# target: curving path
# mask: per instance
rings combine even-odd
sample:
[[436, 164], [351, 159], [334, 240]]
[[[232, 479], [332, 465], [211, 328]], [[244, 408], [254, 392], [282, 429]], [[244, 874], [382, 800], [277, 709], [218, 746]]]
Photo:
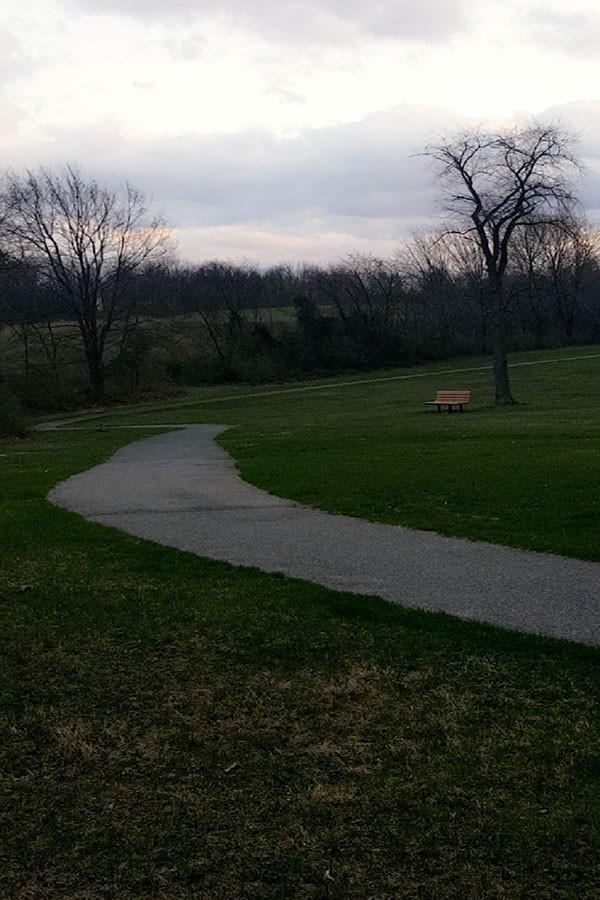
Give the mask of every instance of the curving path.
[[600, 564], [513, 549], [325, 513], [271, 495], [241, 480], [230, 456], [213, 440], [226, 426], [196, 425], [136, 442], [119, 450], [109, 461], [58, 485], [49, 496], [50, 501], [93, 520], [159, 543], [208, 557], [313, 581], [333, 589], [379, 596], [406, 606], [438, 611], [520, 630], [593, 644], [600, 644]]

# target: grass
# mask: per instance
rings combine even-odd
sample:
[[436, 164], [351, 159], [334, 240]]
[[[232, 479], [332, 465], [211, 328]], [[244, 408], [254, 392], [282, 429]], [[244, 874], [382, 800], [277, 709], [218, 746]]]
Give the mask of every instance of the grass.
[[[518, 634], [398, 607], [180, 553], [95, 525], [49, 505], [44, 496], [56, 482], [107, 457], [116, 447], [140, 437], [139, 430], [39, 433], [26, 441], [0, 441], [0, 533], [1, 708], [0, 896], [9, 900], [259, 898], [320, 898], [480, 900], [484, 898], [596, 898], [600, 893], [600, 699], [597, 650]], [[465, 416], [442, 416], [420, 412], [438, 381], [391, 382], [212, 405], [194, 415], [240, 425], [226, 436], [248, 477], [327, 507], [341, 484], [346, 506], [373, 502], [369, 516], [383, 518], [385, 491], [375, 489], [392, 477], [392, 463], [440, 440], [454, 465], [469, 463], [469, 438], [502, 463], [510, 440], [548, 442], [579, 480], [578, 441], [585, 460], [597, 420], [586, 396], [596, 390], [598, 359], [523, 370], [517, 388], [524, 406], [497, 413], [483, 406], [483, 386], [469, 380], [480, 402]], [[572, 541], [577, 555], [589, 556], [591, 544], [582, 530]], [[558, 422], [546, 393], [553, 385], [566, 421]], [[151, 414], [185, 419], [193, 408], [164, 408]], [[461, 522], [461, 490], [457, 488], [450, 528]], [[119, 418], [133, 423], [149, 415], [143, 410]], [[570, 481], [557, 465], [564, 497]], [[533, 471], [535, 453], [518, 455]], [[336, 439], [340, 460], [338, 473], [332, 460]], [[399, 467], [403, 494], [410, 480]], [[345, 485], [351, 471], [360, 485]]]
[[[490, 407], [490, 373], [480, 368], [486, 361], [462, 361], [405, 373], [412, 377], [368, 383], [368, 376], [319, 382], [304, 390], [290, 386], [268, 391], [242, 391], [238, 388], [197, 392], [194, 399], [95, 419], [95, 423], [219, 422], [236, 426], [220, 439], [236, 458], [243, 477], [273, 493], [337, 513], [592, 560], [600, 560], [600, 482], [598, 478], [598, 438], [600, 431], [600, 347], [515, 355], [512, 377], [519, 406], [500, 410]], [[472, 407], [465, 415], [435, 415], [425, 405], [440, 385], [450, 388], [471, 387], [475, 395]], [[450, 375], [435, 375], [438, 369], [469, 368], [473, 370]], [[524, 363], [561, 358], [565, 362], [530, 365]], [[393, 372], [378, 377], [393, 379]]]

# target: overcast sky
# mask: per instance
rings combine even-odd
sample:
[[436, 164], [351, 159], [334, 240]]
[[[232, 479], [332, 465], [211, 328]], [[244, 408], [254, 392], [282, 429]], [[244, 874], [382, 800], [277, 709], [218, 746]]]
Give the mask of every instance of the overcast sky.
[[403, 238], [436, 218], [433, 179], [424, 160], [416, 155], [428, 141], [466, 123], [494, 125], [528, 121], [531, 116], [572, 126], [579, 132], [588, 174], [579, 191], [593, 221], [600, 221], [600, 14], [595, 0], [377, 0], [22, 0], [0, 4], [0, 166], [20, 169], [29, 165], [77, 162], [90, 174], [115, 183], [127, 179], [150, 195], [175, 228], [181, 257], [247, 259], [264, 263], [299, 260], [329, 261], [351, 252], [393, 253]]

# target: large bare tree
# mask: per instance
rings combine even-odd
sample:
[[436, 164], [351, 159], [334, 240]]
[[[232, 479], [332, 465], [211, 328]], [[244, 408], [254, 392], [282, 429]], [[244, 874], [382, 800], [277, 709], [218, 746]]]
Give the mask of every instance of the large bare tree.
[[115, 323], [131, 316], [130, 305], [137, 292], [128, 290], [132, 279], [147, 264], [160, 258], [168, 250], [168, 233], [162, 219], [151, 214], [141, 193], [127, 183], [120, 191], [111, 189], [83, 176], [80, 170], [69, 165], [56, 170], [27, 171], [24, 175], [8, 174], [2, 192], [3, 230], [13, 254], [34, 264], [40, 276], [64, 306], [68, 316], [77, 323], [81, 336], [92, 394], [98, 400], [103, 395], [106, 341]]
[[436, 162], [443, 187], [442, 203], [454, 224], [449, 229], [477, 243], [483, 257], [486, 273], [485, 304], [490, 322], [496, 405], [513, 404], [507, 362], [507, 299], [504, 287], [504, 277], [511, 258], [512, 244], [516, 231], [542, 221], [561, 222], [568, 217], [575, 201], [571, 186], [571, 178], [578, 165], [572, 151], [572, 142], [568, 134], [558, 127], [535, 124], [524, 128], [495, 133], [476, 131], [462, 133], [426, 148], [426, 154]]

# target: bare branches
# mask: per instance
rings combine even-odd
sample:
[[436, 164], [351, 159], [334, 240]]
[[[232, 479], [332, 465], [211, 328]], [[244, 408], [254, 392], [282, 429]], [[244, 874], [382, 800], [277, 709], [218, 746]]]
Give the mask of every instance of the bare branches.
[[462, 233], [476, 233], [490, 275], [502, 275], [508, 263], [509, 244], [516, 228], [526, 226], [532, 219], [565, 220], [576, 202], [569, 178], [578, 171], [579, 165], [571, 150], [571, 138], [561, 130], [553, 126], [534, 125], [522, 130], [495, 134], [465, 133], [428, 148], [425, 152], [437, 165], [442, 184], [442, 205], [452, 217], [462, 223]]
[[96, 394], [102, 391], [103, 355], [107, 337], [116, 318], [128, 314], [126, 307], [131, 295], [127, 288], [131, 278], [149, 262], [158, 260], [169, 251], [169, 235], [162, 218], [151, 215], [141, 193], [128, 184], [119, 192], [84, 178], [80, 170], [71, 165], [58, 170], [27, 171], [23, 176], [8, 174], [2, 194], [3, 232], [11, 252], [17, 257], [29, 260], [52, 292], [59, 296], [79, 326], [88, 363], [91, 384]]
[[541, 220], [554, 223], [568, 220], [576, 203], [570, 180], [580, 167], [571, 149], [572, 139], [558, 127], [537, 124], [523, 129], [496, 133], [466, 132], [427, 148], [426, 153], [436, 164], [441, 179], [443, 206], [457, 224], [451, 231], [476, 240], [485, 264], [488, 290], [487, 303], [492, 316], [494, 333], [494, 368], [496, 380], [496, 403], [513, 403], [508, 380], [505, 313], [506, 305], [503, 295], [503, 279], [509, 263], [512, 243], [517, 232]]

